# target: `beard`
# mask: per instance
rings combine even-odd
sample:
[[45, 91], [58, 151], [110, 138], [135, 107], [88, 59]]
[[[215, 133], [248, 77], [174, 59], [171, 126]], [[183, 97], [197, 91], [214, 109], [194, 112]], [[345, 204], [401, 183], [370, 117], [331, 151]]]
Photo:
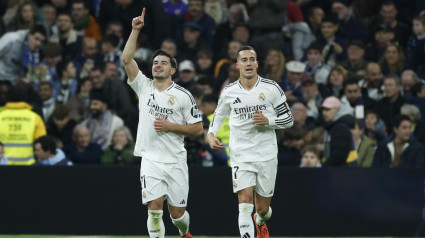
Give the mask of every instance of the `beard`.
[[99, 118], [102, 113], [102, 111], [97, 109], [92, 109], [91, 112], [92, 117], [95, 118]]

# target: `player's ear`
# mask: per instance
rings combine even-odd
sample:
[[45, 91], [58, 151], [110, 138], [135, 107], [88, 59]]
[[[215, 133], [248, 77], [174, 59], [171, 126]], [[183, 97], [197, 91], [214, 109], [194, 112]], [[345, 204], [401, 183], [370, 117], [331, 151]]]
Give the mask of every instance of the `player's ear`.
[[170, 71], [171, 75], [174, 75], [176, 71], [176, 68], [172, 68], [171, 73]]

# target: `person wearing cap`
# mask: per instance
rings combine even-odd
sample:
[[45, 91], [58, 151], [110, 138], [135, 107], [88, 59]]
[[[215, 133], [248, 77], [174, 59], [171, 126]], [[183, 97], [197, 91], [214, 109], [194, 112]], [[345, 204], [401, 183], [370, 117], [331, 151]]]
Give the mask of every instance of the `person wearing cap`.
[[339, 26], [339, 33], [343, 37], [350, 41], [353, 40], [363, 40], [366, 34], [366, 29], [364, 24], [360, 20], [353, 17], [349, 10], [350, 5], [348, 0], [333, 0], [332, 5], [332, 12], [337, 14], [339, 21], [340, 21]]
[[185, 60], [180, 63], [179, 68], [178, 78], [174, 82], [186, 89], [188, 89], [195, 85], [197, 75], [194, 64], [191, 60]]
[[341, 103], [339, 99], [333, 96], [326, 98], [321, 105], [323, 117], [325, 122], [325, 128], [327, 132], [325, 139], [325, 144], [323, 156], [325, 159], [324, 166], [357, 166], [357, 152], [355, 148], [353, 138], [351, 132], [355, 125], [355, 121], [354, 117], [344, 112], [344, 107], [341, 107]]
[[196, 23], [194, 22], [186, 22], [183, 26], [183, 38], [179, 45], [178, 49], [180, 59], [186, 59], [191, 61], [194, 62], [196, 61], [197, 54], [200, 50], [205, 49], [209, 49], [209, 47], [205, 42], [200, 36], [201, 36], [202, 27]]
[[107, 96], [103, 93], [102, 89], [93, 88], [90, 93], [90, 116], [80, 124], [86, 126], [89, 130], [93, 139], [93, 141], [101, 146], [103, 150], [107, 149], [110, 144], [112, 138], [113, 132], [115, 129], [124, 125], [123, 120], [108, 109], [108, 100]]
[[367, 62], [364, 58], [365, 52], [365, 46], [361, 41], [357, 40], [351, 40], [347, 48], [348, 58], [340, 64], [347, 70], [347, 77], [350, 79], [356, 79], [358, 82], [364, 76], [366, 67], [367, 66]]
[[306, 66], [305, 64], [299, 61], [291, 61], [286, 64], [287, 73], [287, 77], [284, 81], [283, 79], [279, 84], [285, 92], [288, 101], [292, 103], [293, 102], [297, 100], [303, 100], [303, 98], [300, 87], [301, 85]]
[[323, 48], [320, 43], [314, 42], [308, 47], [307, 52], [307, 61], [305, 62], [306, 68], [304, 75], [304, 79], [311, 79], [315, 81], [316, 83], [321, 84], [326, 84], [327, 79], [331, 69], [332, 68], [328, 65], [323, 63], [323, 59], [322, 50]]

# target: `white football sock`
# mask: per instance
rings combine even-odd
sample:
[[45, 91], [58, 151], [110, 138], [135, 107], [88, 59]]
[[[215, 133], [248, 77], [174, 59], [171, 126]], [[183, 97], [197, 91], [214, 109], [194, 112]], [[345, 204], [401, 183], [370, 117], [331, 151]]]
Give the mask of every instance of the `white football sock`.
[[239, 205], [239, 217], [238, 219], [239, 227], [241, 238], [254, 238], [254, 226], [253, 221], [251, 217], [251, 215], [253, 211], [254, 205], [252, 204], [246, 203], [242, 203], [240, 204]]
[[260, 226], [264, 224], [265, 222], [269, 220], [272, 214], [272, 210], [270, 206], [269, 205], [269, 209], [267, 213], [265, 214], [267, 215], [261, 216], [257, 213], [255, 214], [257, 214], [256, 219], [256, 224]]
[[164, 224], [162, 219], [163, 213], [163, 211], [161, 210], [148, 210], [148, 216], [147, 225], [148, 231], [150, 238], [164, 238], [165, 233], [165, 229]]
[[183, 215], [183, 216], [179, 217], [181, 218], [174, 219], [170, 216], [172, 220], [172, 222], [179, 230], [179, 232], [181, 236], [185, 236], [188, 234], [189, 230], [190, 217], [188, 212], [186, 210]]

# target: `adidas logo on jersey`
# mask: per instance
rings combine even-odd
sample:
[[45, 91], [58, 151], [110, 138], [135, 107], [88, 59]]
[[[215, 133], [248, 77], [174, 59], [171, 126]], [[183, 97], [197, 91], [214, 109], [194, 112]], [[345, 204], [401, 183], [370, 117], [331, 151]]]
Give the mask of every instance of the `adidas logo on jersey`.
[[184, 199], [178, 204], [183, 205], [185, 204], [185, 200]]
[[248, 232], [246, 233], [241, 237], [244, 238], [250, 238], [251, 237]]
[[234, 100], [233, 104], [241, 103], [241, 100], [237, 97], [235, 101]]

